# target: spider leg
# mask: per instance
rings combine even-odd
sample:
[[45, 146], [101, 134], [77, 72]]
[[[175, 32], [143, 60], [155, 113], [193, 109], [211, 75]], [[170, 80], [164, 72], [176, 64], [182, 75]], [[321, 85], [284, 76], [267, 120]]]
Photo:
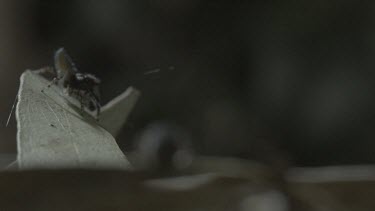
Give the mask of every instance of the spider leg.
[[101, 110], [101, 106], [99, 102], [97, 100], [96, 102], [97, 112], [96, 116], [96, 120], [99, 121], [99, 117]]
[[49, 83], [47, 87], [49, 88], [53, 85], [51, 84], [56, 84], [59, 79], [58, 77], [54, 77], [52, 81]]
[[76, 94], [79, 98], [81, 112], [84, 112], [84, 104], [85, 106], [84, 102], [85, 104], [84, 100], [84, 96], [88, 93], [85, 91], [84, 90], [82, 94], [78, 89], [76, 92]]
[[95, 95], [93, 91], [91, 91], [88, 93], [91, 101], [94, 105], [96, 112], [96, 120], [99, 121], [99, 116], [101, 111], [101, 107], [98, 96], [96, 95]]
[[66, 93], [70, 96], [72, 96], [78, 100], [80, 104], [80, 113], [83, 114], [84, 110], [84, 97], [86, 93], [87, 92], [83, 92], [82, 94], [82, 90], [72, 89], [74, 88], [72, 88], [68, 85], [65, 90]]
[[67, 86], [64, 91], [65, 91], [65, 94], [68, 94], [70, 97], [72, 94], [76, 94], [76, 90], [72, 88], [68, 85]]
[[84, 111], [84, 107], [83, 96], [79, 94], [80, 108], [81, 112], [83, 112]]
[[41, 92], [45, 92], [43, 91], [47, 88], [50, 88], [52, 85], [57, 83], [57, 81], [58, 81], [62, 78], [56, 77], [54, 77], [50, 83], [45, 87], [41, 90]]

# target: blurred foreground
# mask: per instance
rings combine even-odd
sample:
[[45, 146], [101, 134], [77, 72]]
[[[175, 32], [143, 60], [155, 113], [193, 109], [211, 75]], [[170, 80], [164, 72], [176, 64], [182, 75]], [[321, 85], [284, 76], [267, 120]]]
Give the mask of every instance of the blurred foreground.
[[[144, 211], [159, 210], [180, 210], [193, 211], [197, 210], [250, 211], [327, 211], [371, 211], [375, 206], [373, 198], [375, 187], [375, 173], [374, 168], [366, 168], [340, 167], [320, 169], [296, 169], [284, 175], [284, 178], [279, 178], [266, 168], [258, 164], [246, 161], [226, 158], [203, 158], [181, 173], [185, 176], [180, 175], [172, 177], [168, 176], [162, 178], [158, 175], [146, 172], [105, 171], [85, 170], [63, 170], [47, 171], [40, 170], [17, 172], [1, 172], [0, 177], [0, 202], [2, 210], [140, 210]], [[348, 177], [342, 176], [348, 172], [352, 174]]]

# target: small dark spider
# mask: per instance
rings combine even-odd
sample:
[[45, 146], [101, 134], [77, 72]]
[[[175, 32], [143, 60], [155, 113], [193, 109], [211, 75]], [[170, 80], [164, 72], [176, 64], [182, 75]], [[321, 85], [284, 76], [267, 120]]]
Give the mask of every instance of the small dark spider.
[[[60, 48], [55, 53], [54, 57], [56, 76], [51, 83], [56, 83], [60, 86], [64, 88], [67, 93], [74, 96], [80, 101], [81, 105], [81, 109], [82, 111], [85, 107], [92, 111], [96, 110], [96, 117], [98, 121], [101, 107], [100, 103], [99, 86], [101, 82], [97, 77], [91, 74], [87, 73], [83, 73], [78, 70], [67, 53], [64, 48]], [[51, 84], [47, 87], [49, 87], [53, 84]]]

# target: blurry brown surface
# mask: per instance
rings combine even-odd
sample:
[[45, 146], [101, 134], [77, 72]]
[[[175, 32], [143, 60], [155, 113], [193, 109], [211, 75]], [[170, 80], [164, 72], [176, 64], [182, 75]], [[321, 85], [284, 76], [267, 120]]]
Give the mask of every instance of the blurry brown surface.
[[39, 171], [17, 172], [4, 172], [0, 174], [0, 187], [2, 191], [0, 193], [1, 209], [6, 210], [146, 210], [195, 210], [199, 209], [210, 210], [233, 210], [238, 202], [248, 193], [257, 190], [257, 187], [250, 187], [250, 183], [245, 180], [226, 178], [214, 178], [207, 181], [196, 187], [189, 185], [191, 188], [176, 190], [148, 185], [145, 181], [149, 176], [138, 173], [107, 171], [67, 170], [63, 171]]
[[[218, 174], [213, 172], [209, 174], [196, 174], [173, 177], [159, 178], [155, 175], [143, 172], [107, 171], [81, 170], [57, 170], [53, 171], [35, 170], [34, 171], [12, 172], [0, 172], [0, 207], [4, 210], [139, 210], [147, 211], [152, 210], [194, 210], [283, 211], [295, 210], [308, 211], [371, 211], [375, 206], [372, 198], [375, 188], [375, 180], [336, 181], [324, 182], [312, 182], [288, 181], [284, 189], [267, 182], [264, 178], [251, 176], [247, 179], [245, 174], [236, 173], [231, 175]], [[249, 172], [253, 169], [247, 168]]]
[[291, 188], [295, 197], [304, 202], [305, 206], [310, 205], [308, 206], [318, 207], [321, 205], [329, 207], [333, 210], [350, 210], [370, 211], [374, 209], [375, 205], [373, 198], [373, 196], [375, 193], [375, 179], [370, 181], [352, 181], [342, 182], [344, 181], [321, 183], [295, 183], [291, 185]]

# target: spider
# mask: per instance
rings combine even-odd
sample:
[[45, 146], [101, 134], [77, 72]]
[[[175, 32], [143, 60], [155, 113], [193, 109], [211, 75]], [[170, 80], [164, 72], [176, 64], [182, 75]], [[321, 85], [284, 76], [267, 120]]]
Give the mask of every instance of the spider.
[[99, 116], [101, 108], [100, 102], [99, 87], [101, 81], [95, 76], [91, 74], [81, 72], [77, 69], [69, 55], [66, 52], [64, 48], [59, 48], [56, 52], [54, 56], [55, 73], [56, 75], [48, 86], [49, 87], [54, 83], [65, 89], [68, 95], [72, 95], [77, 98], [80, 102], [81, 106], [81, 110], [87, 108], [91, 111], [96, 110], [96, 119], [99, 120]]

